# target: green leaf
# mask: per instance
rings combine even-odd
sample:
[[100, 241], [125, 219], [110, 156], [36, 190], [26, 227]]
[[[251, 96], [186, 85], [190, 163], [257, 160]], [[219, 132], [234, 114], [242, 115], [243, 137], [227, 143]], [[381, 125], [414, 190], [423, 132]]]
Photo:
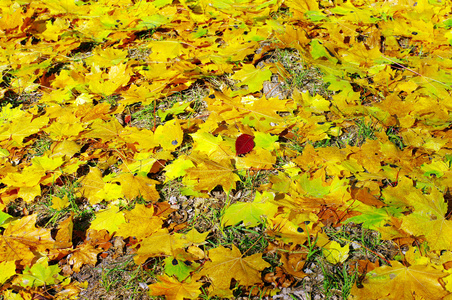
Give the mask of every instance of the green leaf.
[[278, 136], [276, 135], [271, 135], [270, 133], [256, 132], [254, 134], [254, 140], [255, 144], [257, 147], [261, 147], [267, 150], [271, 151], [275, 149], [275, 144], [278, 140]]
[[164, 24], [168, 23], [170, 20], [171, 19], [167, 17], [162, 15], [157, 14], [155, 15], [147, 16], [141, 19], [143, 20], [138, 24], [137, 28], [155, 28], [159, 27]]
[[47, 260], [34, 264], [30, 269], [27, 265], [21, 277], [22, 280], [21, 285], [25, 287], [35, 287], [54, 284], [58, 283], [65, 278], [58, 273], [62, 270], [56, 265], [49, 266]]
[[322, 198], [324, 196], [328, 195], [330, 192], [330, 186], [323, 186], [324, 181], [320, 178], [316, 178], [312, 180], [309, 180], [308, 177], [307, 173], [304, 173], [300, 178], [298, 182], [306, 193], [310, 196], [318, 198]]
[[336, 91], [353, 92], [353, 89], [349, 81], [343, 80], [332, 74], [330, 74], [325, 76], [324, 75], [323, 79], [325, 83], [329, 83], [328, 89], [332, 91]]
[[11, 217], [12, 219], [12, 216], [8, 214], [1, 211], [0, 212], [0, 227], [2, 227], [2, 225], [6, 223], [6, 221], [10, 219]]
[[272, 72], [267, 68], [261, 68], [263, 69], [256, 68], [251, 64], [246, 64], [230, 78], [241, 81], [241, 85], [248, 85], [248, 92], [252, 93], [259, 91], [263, 88], [263, 82], [271, 79]]
[[337, 59], [330, 55], [326, 48], [316, 39], [315, 39], [310, 42], [311, 47], [311, 52], [310, 52], [313, 58], [314, 59], [318, 59], [324, 57], [331, 61], [335, 63], [339, 62], [338, 61]]
[[190, 160], [186, 157], [181, 156], [175, 160], [170, 164], [166, 166], [165, 165], [164, 171], [166, 171], [165, 176], [165, 182], [167, 182], [170, 180], [187, 175], [186, 170], [195, 166], [191, 160]]
[[449, 167], [448, 164], [442, 161], [438, 160], [434, 160], [429, 164], [424, 163], [421, 167], [421, 170], [424, 171], [424, 176], [429, 177], [434, 174], [436, 178], [440, 178], [440, 177], [444, 176], [445, 172], [449, 171]]
[[376, 230], [380, 227], [384, 226], [388, 222], [390, 222], [391, 217], [398, 217], [402, 216], [402, 209], [391, 206], [379, 208], [372, 207], [372, 206], [363, 205], [353, 210], [363, 213], [360, 215], [349, 218], [342, 223], [347, 224], [351, 222], [357, 224], [362, 224], [363, 228]]
[[235, 225], [243, 221], [244, 225], [250, 227], [256, 226], [262, 223], [262, 216], [273, 217], [277, 211], [277, 206], [269, 202], [269, 201], [274, 199], [274, 194], [269, 192], [263, 192], [262, 194], [256, 191], [256, 197], [252, 203], [244, 203], [242, 202], [233, 204], [226, 209], [225, 213], [222, 218], [221, 222], [223, 227], [226, 226]]
[[170, 0], [156, 0], [153, 2], [152, 3], [156, 8], [160, 8], [172, 3], [174, 1]]
[[169, 276], [176, 276], [176, 278], [180, 281], [181, 281], [187, 278], [190, 274], [193, 271], [199, 267], [199, 263], [189, 262], [191, 261], [186, 261], [184, 262], [175, 258], [171, 256], [169, 256], [164, 260], [165, 264], [165, 269], [164, 267], [165, 273]]
[[163, 110], [158, 110], [157, 114], [163, 122], [165, 120], [168, 115], [177, 115], [183, 113], [188, 106], [189, 106], [191, 102], [183, 102], [179, 103], [180, 102], [176, 103], [169, 109]]
[[208, 29], [206, 28], [198, 28], [198, 30], [194, 32], [193, 31], [192, 37], [196, 39], [196, 38], [200, 38], [208, 33]]
[[351, 13], [354, 11], [338, 6], [335, 7], [330, 10], [330, 11], [335, 14], [344, 15], [346, 15]]
[[452, 26], [452, 19], [448, 19], [443, 21], [443, 25], [446, 29], [450, 29]]
[[4, 158], [8, 157], [10, 153], [9, 152], [7, 149], [0, 148], [0, 158]]
[[324, 20], [328, 21], [329, 20], [327, 16], [319, 11], [307, 11], [306, 13], [305, 11], [305, 16], [309, 19], [314, 22], [316, 22]]

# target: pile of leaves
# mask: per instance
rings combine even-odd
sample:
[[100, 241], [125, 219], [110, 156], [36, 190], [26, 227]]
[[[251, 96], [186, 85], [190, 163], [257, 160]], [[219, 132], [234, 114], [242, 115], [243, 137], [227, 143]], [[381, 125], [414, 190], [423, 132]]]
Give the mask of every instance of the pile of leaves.
[[[450, 4], [443, 0], [345, 1], [159, 0], [155, 1], [6, 0], [0, 1], [0, 69], [2, 73], [0, 127], [0, 228], [0, 288], [5, 299], [76, 299], [88, 284], [75, 276], [86, 266], [95, 266], [114, 248], [122, 248], [132, 255], [136, 268], [162, 261], [162, 271], [146, 288], [151, 296], [165, 295], [167, 299], [195, 299], [199, 297], [273, 296], [307, 276], [314, 251], [331, 265], [344, 266], [344, 276], [357, 273], [348, 290], [355, 299], [449, 299], [452, 291], [452, 232], [450, 188], [452, 184], [451, 84], [452, 80]], [[171, 182], [180, 185], [175, 199], [208, 199], [217, 191], [227, 196], [216, 230], [238, 227], [259, 232], [256, 243], [266, 242], [263, 251], [240, 249], [239, 244], [212, 244], [212, 231], [185, 220], [175, 222], [177, 208], [163, 191]], [[299, 64], [320, 69], [328, 92], [321, 94], [293, 87], [284, 97], [272, 96], [279, 83], [266, 92], [264, 87], [275, 82], [289, 82], [296, 74], [272, 57], [283, 48], [300, 53]], [[327, 231], [351, 225], [379, 232], [382, 239], [393, 242], [395, 254], [379, 253], [345, 235], [333, 238]], [[176, 101], [167, 106], [168, 100], [197, 86], [202, 86], [206, 93], [201, 101]], [[350, 143], [346, 140], [356, 128], [357, 120], [372, 127], [371, 137]], [[264, 173], [266, 179], [249, 195], [233, 199], [232, 195], [245, 194], [247, 181]], [[137, 118], [146, 109], [152, 117], [147, 126]], [[352, 252], [368, 250], [365, 259], [357, 259]]]

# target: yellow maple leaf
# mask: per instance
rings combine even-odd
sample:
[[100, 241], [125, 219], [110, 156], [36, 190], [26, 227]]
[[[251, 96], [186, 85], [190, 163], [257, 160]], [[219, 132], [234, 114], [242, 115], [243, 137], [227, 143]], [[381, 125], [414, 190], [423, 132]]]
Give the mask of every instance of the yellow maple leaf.
[[133, 210], [129, 211], [125, 211], [124, 215], [126, 222], [119, 225], [119, 229], [117, 230], [116, 235], [126, 237], [135, 237], [140, 240], [151, 235], [155, 232], [160, 229], [163, 224], [163, 221], [160, 217], [154, 216], [154, 209], [152, 206], [148, 208], [144, 205], [138, 203]]
[[85, 129], [85, 126], [82, 124], [76, 122], [78, 121], [74, 121], [74, 123], [55, 122], [50, 125], [49, 127], [45, 128], [45, 132], [49, 133], [49, 135], [52, 139], [59, 140], [63, 138], [72, 137], [76, 136]]
[[36, 228], [35, 225], [37, 216], [36, 214], [21, 218], [16, 222], [9, 225], [0, 238], [0, 260], [5, 261], [19, 261], [21, 264], [26, 265], [30, 263], [35, 257], [35, 252], [44, 252], [48, 249], [52, 249], [54, 245], [54, 241], [51, 236], [50, 229]]
[[186, 175], [186, 170], [195, 166], [192, 161], [187, 158], [187, 156], [180, 156], [170, 164], [164, 167], [165, 175], [165, 183], [178, 177], [180, 177]]
[[148, 47], [152, 49], [152, 55], [149, 57], [154, 61], [160, 61], [165, 62], [169, 59], [175, 58], [182, 54], [184, 49], [179, 41], [166, 40], [168, 41], [153, 41], [148, 43]]
[[136, 264], [141, 264], [145, 262], [148, 258], [163, 255], [168, 255], [175, 256], [174, 253], [178, 250], [185, 247], [189, 243], [183, 238], [183, 235], [176, 233], [169, 233], [167, 228], [164, 228], [157, 231], [150, 236], [143, 239], [143, 241], [139, 244], [140, 246], [136, 253], [134, 260]]
[[232, 245], [232, 249], [228, 249], [222, 246], [209, 250], [208, 254], [209, 260], [204, 266], [199, 275], [209, 277], [212, 281], [214, 289], [225, 290], [229, 290], [230, 285], [233, 278], [241, 285], [247, 286], [251, 286], [262, 282], [260, 271], [270, 266], [270, 264], [263, 260], [261, 252], [244, 258], [236, 246]]
[[4, 261], [0, 263], [0, 284], [2, 284], [6, 282], [9, 278], [16, 274], [16, 266], [14, 261]]
[[124, 49], [120, 49], [109, 47], [105, 48], [101, 47], [96, 47], [93, 51], [93, 56], [91, 56], [86, 59], [86, 63], [95, 67], [105, 68], [117, 65], [125, 60], [128, 54], [128, 52]]
[[36, 133], [39, 132], [42, 127], [47, 126], [49, 122], [49, 118], [44, 116], [35, 118], [31, 115], [27, 115], [20, 118], [16, 119], [11, 123], [5, 126], [0, 129], [0, 140], [12, 139], [15, 142], [20, 146], [23, 146], [23, 142], [24, 138]]
[[148, 151], [148, 152], [158, 146], [159, 146], [159, 142], [155, 140], [153, 131], [151, 130], [143, 129], [139, 130], [134, 127], [132, 128], [127, 128], [127, 132], [131, 134], [124, 137], [124, 140], [128, 143], [137, 145], [136, 146], [137, 150], [142, 151]]
[[144, 176], [135, 175], [128, 173], [121, 173], [115, 180], [121, 183], [122, 193], [127, 199], [131, 200], [139, 196], [145, 199], [143, 200], [156, 202], [160, 197], [160, 196], [156, 189], [155, 185], [159, 183], [159, 182], [148, 178]]
[[53, 197], [52, 198], [52, 208], [57, 210], [61, 210], [70, 205], [69, 200], [66, 194], [63, 198], [64, 199], [55, 196]]
[[114, 205], [110, 207], [97, 213], [96, 214], [96, 219], [91, 222], [90, 229], [99, 230], [105, 229], [111, 234], [118, 231], [120, 225], [125, 223], [125, 217], [123, 212], [119, 212], [119, 208]]
[[45, 175], [45, 170], [38, 170], [32, 167], [28, 167], [23, 170], [22, 173], [8, 173], [2, 180], [2, 182], [12, 188], [16, 187], [19, 188], [18, 197], [21, 197], [24, 201], [28, 203], [34, 200], [35, 196], [41, 195], [41, 189], [39, 183]]
[[123, 195], [122, 190], [122, 186], [115, 183], [112, 183], [106, 182], [103, 187], [98, 191], [97, 192], [95, 196], [99, 199], [108, 201], [115, 200], [122, 197]]
[[202, 132], [198, 131], [191, 135], [194, 141], [193, 149], [194, 151], [198, 151], [204, 153], [209, 156], [210, 155], [216, 151], [220, 151], [223, 149], [219, 149], [219, 145], [223, 140], [221, 136], [219, 135], [215, 137], [215, 136], [207, 132], [201, 131]]
[[349, 244], [344, 245], [343, 247], [338, 243], [336, 241], [332, 241], [332, 242], [326, 245], [322, 250], [325, 257], [327, 261], [333, 264], [343, 263], [348, 257], [349, 255]]
[[90, 168], [90, 172], [80, 180], [82, 186], [79, 190], [82, 196], [87, 198], [92, 205], [98, 203], [103, 200], [96, 194], [102, 189], [105, 184], [102, 179], [102, 175], [100, 170], [96, 168]]
[[207, 236], [208, 236], [209, 232], [200, 233], [194, 228], [185, 234], [186, 241], [192, 244], [199, 244], [197, 245], [204, 243]]
[[247, 169], [251, 168], [260, 169], [270, 169], [276, 162], [276, 158], [270, 151], [260, 148], [256, 148], [250, 153], [243, 157], [236, 157], [236, 167], [239, 169]]
[[[160, 92], [166, 87], [166, 83], [161, 81], [151, 82], [152, 83], [144, 82], [141, 86], [131, 85], [128, 90], [121, 93], [122, 98], [119, 102], [125, 105], [129, 105], [135, 103], [140, 102], [144, 105], [148, 105], [152, 103], [155, 98], [158, 98]], [[138, 72], [146, 77], [159, 77], [163, 74], [167, 74], [170, 70], [166, 71], [166, 66], [163, 64], [157, 64], [153, 66], [158, 66], [164, 69], [161, 73], [157, 70], [147, 71]], [[175, 71], [173, 75], [177, 75]]]
[[85, 134], [85, 137], [97, 138], [101, 138], [105, 142], [114, 142], [123, 140], [123, 135], [124, 129], [122, 125], [118, 122], [116, 118], [112, 118], [110, 121], [106, 122], [100, 119], [97, 119], [92, 123], [90, 132]]
[[5, 122], [9, 122], [15, 119], [20, 119], [25, 113], [25, 111], [21, 110], [22, 105], [13, 108], [11, 104], [9, 102], [8, 104], [4, 106], [0, 112], [0, 120], [2, 123]]
[[238, 175], [234, 173], [234, 169], [230, 162], [226, 161], [220, 162], [216, 162], [208, 160], [202, 157], [197, 157], [192, 155], [191, 159], [197, 164], [195, 168], [190, 168], [186, 170], [189, 179], [197, 181], [196, 189], [200, 191], [210, 191], [216, 187], [217, 185], [221, 185], [225, 190], [229, 190], [234, 189], [236, 185], [236, 181], [239, 181], [240, 179]]
[[262, 69], [258, 69], [253, 66], [255, 65], [250, 64], [246, 64], [230, 78], [241, 81], [241, 85], [248, 85], [248, 93], [253, 93], [259, 91], [263, 88], [263, 81], [269, 81], [271, 77], [272, 73], [267, 67]]
[[279, 215], [268, 219], [269, 226], [272, 230], [270, 233], [274, 234], [280, 240], [286, 243], [300, 244], [304, 244], [308, 239], [310, 235], [318, 234], [319, 228], [314, 228], [314, 224], [318, 222], [316, 215], [312, 213], [299, 213], [295, 219], [290, 219], [282, 215]]
[[197, 299], [201, 292], [200, 289], [203, 284], [199, 282], [180, 282], [176, 279], [172, 277], [166, 275], [162, 275], [157, 278], [158, 282], [153, 284], [149, 285], [150, 295], [154, 296], [165, 295], [167, 300]]
[[[79, 117], [82, 122], [87, 122], [98, 119], [107, 120], [111, 118], [110, 114], [112, 113], [111, 107], [109, 103], [104, 102], [96, 105], [89, 103], [83, 103], [77, 104], [75, 115], [78, 119]], [[78, 99], [81, 97], [88, 102], [93, 102], [90, 101], [91, 95], [84, 93], [77, 98]], [[74, 107], [72, 107], [72, 112], [73, 114]], [[117, 112], [118, 110], [113, 111]]]
[[264, 96], [259, 99], [255, 99], [255, 100], [245, 104], [243, 110], [247, 111], [247, 115], [242, 122], [248, 125], [254, 127], [258, 131], [265, 132], [278, 133], [282, 131], [286, 123], [286, 121], [277, 112], [283, 112], [288, 110], [286, 106], [287, 100], [281, 100], [274, 98], [268, 99]]
[[63, 157], [70, 158], [81, 149], [80, 145], [73, 141], [64, 140], [62, 141], [53, 143], [50, 150], [51, 150], [51, 154], [49, 154], [50, 159], [51, 158], [58, 157]]
[[146, 153], [147, 152], [137, 152], [134, 157], [134, 162], [127, 164], [127, 168], [129, 172], [133, 174], [136, 173], [148, 174], [154, 164], [157, 160], [154, 156], [154, 153], [150, 152]]
[[52, 158], [46, 156], [42, 156], [40, 157], [34, 157], [32, 160], [33, 168], [37, 170], [44, 171], [49, 171], [54, 170], [61, 166], [63, 164], [63, 160], [62, 157], [58, 157]]
[[174, 151], [178, 147], [181, 145], [183, 138], [183, 132], [178, 119], [175, 119], [167, 122], [162, 126], [157, 127], [154, 136], [154, 140], [160, 144], [164, 150]]
[[330, 101], [329, 101], [325, 99], [320, 95], [311, 96], [309, 92], [305, 92], [301, 93], [301, 99], [293, 99], [296, 100], [301, 100], [303, 105], [307, 111], [310, 111], [314, 113], [324, 113], [325, 111], [329, 111]]
[[108, 81], [114, 82], [118, 87], [121, 87], [126, 86], [130, 79], [130, 69], [127, 64], [118, 64], [120, 65], [115, 65], [111, 67], [110, 66], [110, 71], [108, 73]]
[[415, 297], [421, 297], [424, 299], [439, 300], [449, 294], [440, 283], [439, 279], [448, 275], [448, 273], [444, 271], [436, 269], [429, 265], [416, 265], [407, 267], [396, 261], [391, 261], [392, 266], [383, 266], [376, 269], [367, 274], [366, 278], [362, 283], [365, 288], [358, 288], [354, 286], [351, 292], [355, 299], [415, 299]]
[[47, 21], [46, 24], [46, 29], [42, 34], [42, 36], [45, 40], [50, 41], [58, 41], [59, 38], [64, 31], [68, 29], [69, 25], [67, 21], [65, 19], [61, 18], [56, 18], [55, 21]]

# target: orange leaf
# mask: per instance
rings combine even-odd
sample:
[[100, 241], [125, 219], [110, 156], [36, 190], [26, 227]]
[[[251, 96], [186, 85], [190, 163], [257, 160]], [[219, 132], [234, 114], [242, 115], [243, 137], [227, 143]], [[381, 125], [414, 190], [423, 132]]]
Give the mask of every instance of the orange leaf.
[[59, 224], [58, 229], [58, 231], [55, 238], [55, 248], [67, 248], [72, 246], [73, 221], [72, 214], [71, 216]]
[[72, 256], [68, 259], [69, 264], [73, 265], [73, 271], [78, 272], [79, 272], [81, 268], [84, 264], [88, 264], [94, 266], [97, 262], [97, 255], [104, 250], [100, 249], [96, 249], [93, 245], [89, 243], [85, 243], [78, 247], [77, 248], [71, 255]]

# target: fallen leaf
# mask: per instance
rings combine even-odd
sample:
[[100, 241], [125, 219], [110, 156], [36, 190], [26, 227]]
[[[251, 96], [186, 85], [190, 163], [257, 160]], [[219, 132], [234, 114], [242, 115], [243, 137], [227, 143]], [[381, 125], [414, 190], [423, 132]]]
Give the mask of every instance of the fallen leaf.
[[3, 261], [19, 261], [20, 264], [28, 266], [35, 257], [35, 253], [39, 252], [43, 252], [54, 247], [54, 241], [51, 237], [50, 229], [36, 228], [35, 226], [37, 215], [33, 215], [27, 216], [20, 219], [14, 223], [10, 223], [4, 232], [0, 239], [0, 259]]
[[208, 255], [210, 261], [206, 262], [199, 275], [209, 277], [212, 281], [214, 289], [229, 290], [232, 279], [235, 279], [240, 285], [249, 286], [262, 283], [260, 272], [271, 265], [262, 259], [262, 254], [258, 253], [247, 257], [243, 257], [238, 248], [232, 245], [232, 249], [228, 249], [222, 246], [209, 250]]
[[328, 244], [324, 247], [322, 251], [327, 261], [333, 264], [343, 263], [349, 256], [349, 244], [342, 246], [338, 243], [336, 241], [332, 241], [332, 242]]
[[180, 282], [176, 279], [173, 278], [166, 275], [162, 275], [157, 278], [158, 282], [148, 286], [150, 290], [150, 294], [153, 296], [157, 296], [162, 295], [166, 296], [166, 299], [171, 300], [196, 299], [201, 293], [200, 289], [203, 283], [193, 282]]
[[440, 278], [447, 276], [448, 273], [434, 268], [428, 265], [417, 265], [406, 267], [396, 261], [392, 261], [392, 267], [386, 266], [379, 267], [368, 273], [365, 279], [362, 283], [364, 287], [360, 289], [354, 286], [351, 292], [357, 299], [413, 299], [417, 296], [426, 299], [438, 300], [449, 294], [440, 283]]
[[236, 155], [247, 154], [245, 153], [251, 152], [255, 145], [254, 141], [254, 137], [250, 135], [246, 134], [242, 134], [237, 138], [235, 143]]

